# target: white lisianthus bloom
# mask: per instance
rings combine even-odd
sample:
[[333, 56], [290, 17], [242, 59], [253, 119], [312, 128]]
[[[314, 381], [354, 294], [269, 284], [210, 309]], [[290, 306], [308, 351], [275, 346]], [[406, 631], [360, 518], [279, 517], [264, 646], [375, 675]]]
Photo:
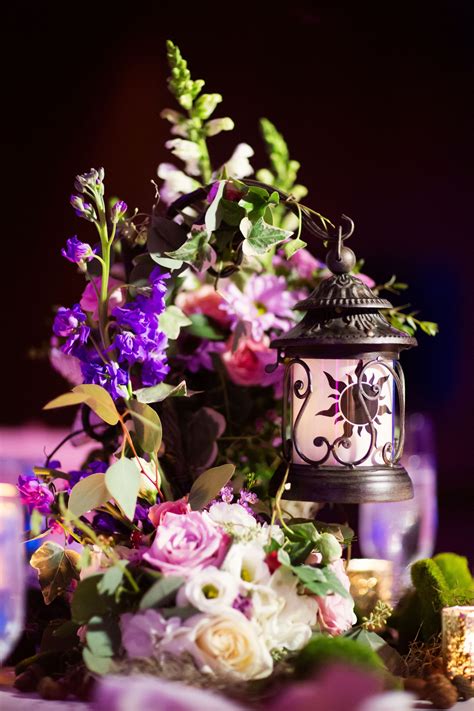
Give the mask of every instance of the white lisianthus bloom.
[[273, 660], [258, 630], [257, 626], [237, 610], [228, 610], [227, 612], [212, 616], [198, 615], [189, 618], [172, 641], [162, 647], [163, 652], [179, 656], [186, 652], [191, 654], [202, 673], [224, 675], [240, 680], [260, 679], [269, 676], [273, 669]]
[[166, 205], [170, 204], [182, 195], [194, 191], [199, 185], [198, 181], [192, 178], [172, 164], [166, 163], [161, 163], [158, 167], [157, 174], [164, 182], [159, 191], [161, 198]]
[[254, 151], [251, 146], [245, 143], [238, 144], [231, 157], [224, 165], [229, 178], [241, 179], [252, 175], [254, 171], [248, 159], [254, 155]]
[[182, 606], [191, 605], [201, 612], [216, 613], [223, 612], [231, 608], [239, 592], [239, 585], [237, 580], [229, 573], [213, 566], [209, 566], [195, 573], [178, 592], [177, 599], [177, 605]]
[[246, 529], [257, 529], [257, 524], [256, 520], [241, 504], [231, 504], [223, 502], [218, 502], [210, 507], [209, 512], [210, 518], [217, 524], [229, 531], [236, 534], [242, 534], [246, 533]]
[[199, 163], [201, 156], [201, 152], [199, 147], [195, 142], [180, 138], [176, 138], [170, 140], [165, 143], [165, 147], [171, 150], [173, 154], [185, 163], [185, 172], [189, 175], [194, 175], [198, 176], [200, 174]]
[[[269, 649], [280, 649], [284, 648], [294, 652], [305, 646], [311, 637], [313, 628], [317, 622], [318, 604], [314, 598], [306, 595], [299, 595], [297, 591], [298, 579], [290, 570], [281, 567], [273, 573], [268, 588], [273, 591], [279, 601], [276, 611], [274, 615], [265, 615], [265, 608], [262, 609], [262, 631]], [[257, 598], [253, 600], [256, 617], [260, 622], [258, 607], [261, 601]], [[271, 597], [267, 595], [267, 601]], [[262, 597], [265, 603], [265, 596]], [[267, 607], [268, 612], [271, 607]]]
[[258, 585], [265, 584], [269, 581], [271, 576], [270, 571], [265, 561], [266, 555], [261, 545], [254, 541], [233, 543], [222, 565], [222, 569], [230, 573], [236, 580], [240, 581], [242, 588], [246, 590], [251, 589], [253, 585]]

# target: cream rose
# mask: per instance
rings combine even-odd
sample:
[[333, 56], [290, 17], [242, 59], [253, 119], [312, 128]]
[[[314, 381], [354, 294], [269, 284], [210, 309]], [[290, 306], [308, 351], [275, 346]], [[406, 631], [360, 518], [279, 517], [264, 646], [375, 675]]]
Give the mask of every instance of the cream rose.
[[191, 653], [202, 672], [225, 675], [241, 680], [259, 679], [269, 676], [273, 669], [273, 660], [261, 637], [258, 632], [258, 628], [241, 613], [235, 610], [228, 610], [227, 612], [212, 616], [201, 615], [190, 618], [186, 624], [188, 631], [183, 630], [177, 639], [165, 651], [179, 655], [184, 651]]

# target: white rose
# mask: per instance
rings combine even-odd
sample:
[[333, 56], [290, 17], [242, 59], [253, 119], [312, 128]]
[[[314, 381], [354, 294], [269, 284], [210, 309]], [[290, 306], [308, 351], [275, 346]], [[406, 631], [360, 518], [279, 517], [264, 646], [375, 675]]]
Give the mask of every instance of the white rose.
[[209, 516], [215, 523], [223, 527], [227, 530], [230, 529], [232, 533], [241, 534], [246, 533], [247, 529], [257, 529], [257, 523], [255, 519], [244, 507], [239, 504], [232, 504], [220, 502], [213, 505], [209, 510]]
[[222, 569], [229, 572], [246, 590], [257, 584], [264, 584], [270, 580], [270, 571], [265, 561], [266, 555], [262, 547], [255, 541], [234, 543], [231, 547], [222, 565]]
[[[274, 614], [265, 614], [265, 608], [260, 608], [262, 615], [259, 614], [259, 606], [261, 602], [261, 593], [253, 596], [256, 619], [261, 620], [263, 634], [269, 649], [280, 648], [285, 648], [291, 651], [299, 650], [308, 642], [312, 634], [312, 629], [316, 624], [317, 620], [318, 604], [313, 597], [297, 594], [298, 579], [290, 570], [280, 567], [272, 576], [268, 587], [279, 602]], [[266, 599], [270, 601], [271, 595], [267, 592]]]
[[231, 608], [239, 592], [239, 585], [235, 578], [229, 573], [212, 566], [210, 566], [194, 574], [188, 581], [179, 591], [177, 597], [177, 602], [178, 606], [185, 606], [189, 603], [201, 612], [218, 613]]
[[205, 673], [226, 675], [241, 680], [259, 679], [269, 676], [273, 669], [273, 660], [260, 635], [256, 626], [237, 610], [230, 610], [215, 616], [198, 615], [189, 619], [177, 637], [163, 650], [169, 653], [179, 655], [185, 652], [191, 653], [201, 671]]

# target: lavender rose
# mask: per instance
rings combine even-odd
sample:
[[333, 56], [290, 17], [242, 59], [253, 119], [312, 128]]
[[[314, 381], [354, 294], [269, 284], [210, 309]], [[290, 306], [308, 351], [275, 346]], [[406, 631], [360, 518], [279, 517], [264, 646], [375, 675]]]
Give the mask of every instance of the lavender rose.
[[142, 558], [149, 564], [167, 574], [188, 577], [194, 572], [210, 565], [219, 566], [226, 554], [229, 542], [229, 538], [222, 529], [214, 524], [206, 512], [191, 512], [185, 515], [168, 512], [163, 517], [158, 527], [156, 536], [152, 545]]

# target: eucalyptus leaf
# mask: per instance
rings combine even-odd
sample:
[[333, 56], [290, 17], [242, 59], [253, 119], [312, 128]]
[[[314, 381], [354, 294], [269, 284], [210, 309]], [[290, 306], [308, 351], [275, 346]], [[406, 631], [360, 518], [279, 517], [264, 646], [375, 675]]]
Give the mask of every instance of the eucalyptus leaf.
[[272, 247], [289, 238], [293, 233], [290, 231], [268, 225], [262, 216], [250, 229], [243, 243], [242, 247], [243, 251], [246, 256], [263, 255]]
[[72, 620], [80, 625], [88, 623], [90, 619], [96, 616], [103, 616], [112, 612], [116, 606], [113, 597], [100, 593], [98, 587], [103, 575], [101, 574], [95, 574], [87, 577], [80, 581], [77, 587], [71, 602], [71, 612]]
[[94, 616], [89, 621], [87, 625], [86, 640], [87, 645], [92, 654], [96, 657], [113, 657], [118, 651], [120, 643], [120, 635], [119, 626], [109, 618], [103, 618], [99, 616]]
[[137, 466], [133, 460], [126, 458], [121, 458], [109, 467], [105, 474], [105, 482], [108, 490], [113, 498], [124, 514], [129, 520], [133, 520], [138, 495], [140, 487], [140, 472]]
[[68, 508], [75, 516], [79, 517], [88, 512], [99, 507], [109, 501], [110, 495], [106, 485], [105, 476], [103, 473], [94, 473], [82, 479], [72, 488], [68, 503]]
[[142, 610], [154, 607], [163, 607], [174, 599], [177, 592], [181, 587], [185, 581], [184, 578], [176, 576], [164, 576], [155, 582], [145, 594], [140, 602], [139, 608]]
[[158, 414], [148, 405], [137, 400], [129, 400], [128, 404], [134, 424], [136, 437], [143, 451], [149, 453], [157, 452], [160, 448], [162, 439], [162, 425]]
[[117, 424], [119, 420], [119, 414], [110, 394], [102, 386], [93, 384], [84, 384], [74, 387], [72, 392], [84, 394], [85, 397], [84, 402], [94, 411], [96, 415], [108, 424], [113, 425]]
[[192, 510], [199, 510], [203, 508], [213, 499], [217, 496], [222, 487], [226, 485], [231, 478], [235, 470], [235, 466], [231, 464], [226, 464], [211, 468], [199, 475], [192, 487], [190, 492], [188, 501]]
[[110, 657], [102, 657], [94, 655], [87, 647], [84, 647], [83, 652], [83, 660], [89, 671], [101, 676], [111, 673], [114, 668], [114, 663]]
[[62, 594], [66, 591], [73, 580], [79, 580], [79, 562], [80, 556], [76, 551], [63, 549], [63, 547], [52, 541], [47, 541], [41, 545], [39, 549], [33, 553], [29, 564], [38, 571], [38, 577], [44, 600], [46, 604], [50, 604], [57, 596]]
[[139, 402], [149, 404], [161, 402], [169, 397], [184, 397], [188, 396], [187, 386], [184, 380], [177, 385], [173, 385], [165, 383], [161, 383], [155, 386], [139, 389], [133, 392]]
[[[97, 589], [99, 593], [109, 595], [114, 595], [118, 587], [120, 586], [124, 576], [123, 567], [115, 565], [108, 568], [97, 585]], [[123, 565], [127, 565], [126, 561]]]
[[154, 253], [149, 253], [154, 262], [166, 269], [172, 271], [181, 269], [183, 265], [183, 261], [167, 257], [158, 256]]
[[82, 403], [85, 401], [84, 395], [81, 393], [69, 392], [55, 398], [47, 403], [42, 409], [47, 410], [64, 407]]
[[159, 316], [159, 324], [160, 328], [170, 340], [175, 340], [178, 338], [181, 328], [191, 325], [190, 319], [175, 305], [171, 305]]

